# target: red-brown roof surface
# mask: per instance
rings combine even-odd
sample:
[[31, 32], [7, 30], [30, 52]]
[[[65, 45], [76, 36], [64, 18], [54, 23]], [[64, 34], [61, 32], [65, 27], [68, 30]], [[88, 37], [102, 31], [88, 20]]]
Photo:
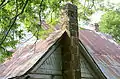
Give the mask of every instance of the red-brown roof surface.
[[116, 44], [109, 41], [110, 40], [106, 38], [105, 35], [102, 35], [96, 32], [88, 30], [81, 30], [80, 33], [80, 39], [87, 49], [92, 57], [100, 68], [101, 70], [107, 78], [108, 79], [120, 79], [120, 50], [119, 45], [116, 45]]
[[[85, 46], [87, 49], [89, 53], [100, 68], [101, 70], [108, 79], [120, 79], [120, 50], [119, 45], [117, 45], [114, 43], [110, 42], [107, 38], [103, 38], [104, 36], [105, 35], [101, 35], [93, 31], [87, 30], [80, 30], [79, 34], [79, 38]], [[55, 31], [52, 35], [50, 35], [47, 39], [43, 41], [39, 41], [36, 45], [29, 45], [25, 47], [20, 48], [14, 53], [12, 58], [1, 65], [0, 66], [0, 78], [4, 77], [3, 79], [5, 78], [18, 76], [22, 75], [30, 69], [43, 55], [56, 41], [59, 37], [60, 38], [63, 33], [64, 32], [59, 31]], [[35, 52], [34, 50], [35, 48]]]
[[5, 79], [14, 77], [23, 75], [25, 73], [41, 58], [46, 51], [47, 53], [47, 51], [58, 39], [59, 38], [60, 38], [64, 31], [60, 31], [60, 30], [58, 31], [53, 32], [55, 33], [50, 34], [50, 35], [46, 40], [37, 42], [36, 44], [28, 45], [24, 47], [19, 48], [13, 55], [10, 60], [9, 60], [5, 62], [1, 65], [0, 66], [0, 79]]

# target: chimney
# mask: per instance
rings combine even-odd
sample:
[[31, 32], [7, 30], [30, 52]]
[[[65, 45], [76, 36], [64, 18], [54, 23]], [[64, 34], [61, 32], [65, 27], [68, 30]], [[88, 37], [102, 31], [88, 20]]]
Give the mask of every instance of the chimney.
[[[78, 33], [79, 35], [78, 30], [78, 24], [77, 15], [78, 17], [77, 10], [77, 6], [74, 5], [70, 3], [68, 3], [64, 6], [62, 14], [63, 27], [66, 31], [66, 35], [63, 36], [63, 41], [64, 39], [63, 46], [63, 52], [62, 50], [63, 54], [63, 75], [64, 79], [80, 79], [81, 77], [80, 63], [80, 59], [79, 44], [79, 39], [78, 35], [79, 37]], [[69, 36], [66, 38], [64, 37]]]
[[98, 23], [94, 23], [95, 31], [98, 32], [99, 31], [99, 27]]

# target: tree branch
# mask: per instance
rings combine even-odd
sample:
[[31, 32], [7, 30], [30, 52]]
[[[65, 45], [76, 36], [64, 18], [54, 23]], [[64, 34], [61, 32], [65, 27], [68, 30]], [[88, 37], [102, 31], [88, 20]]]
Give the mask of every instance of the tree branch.
[[85, 0], [84, 5], [84, 16], [86, 16], [86, 7], [85, 9], [86, 5], [85, 7], [86, 3], [86, 0]]
[[3, 1], [0, 5], [0, 8], [4, 7], [6, 4], [10, 2], [9, 0], [5, 3], [5, 0], [3, 0], [4, 2]]
[[72, 4], [74, 1], [75, 0], [71, 0]]
[[0, 5], [1, 6], [4, 4], [5, 0], [3, 0]]
[[41, 25], [41, 18], [42, 14], [41, 16], [42, 8], [42, 6], [43, 0], [42, 0], [39, 6], [40, 7], [39, 14], [40, 26], [40, 27], [37, 27], [37, 31], [34, 33], [37, 33], [37, 41], [38, 39], [38, 32], [40, 29]]
[[[0, 42], [0, 46], [3, 44], [11, 29], [15, 23], [17, 19], [17, 17], [23, 13], [28, 2], [28, 0], [26, 0], [21, 12], [19, 13], [20, 14], [16, 13], [16, 16], [12, 18], [8, 27], [9, 27], [8, 31], [6, 32], [5, 36], [2, 37], [2, 41]], [[13, 23], [12, 21], [13, 19]], [[12, 23], [11, 24], [11, 22], [12, 22]]]
[[1, 46], [0, 45], [0, 49], [1, 47], [4, 51], [5, 52], [10, 52], [8, 50]]
[[39, 6], [40, 7], [39, 14], [40, 25], [41, 27], [41, 18], [42, 6], [41, 8], [43, 1], [44, 0], [42, 0]]
[[92, 4], [90, 8], [90, 9], [94, 8], [92, 7], [96, 5], [93, 4], [95, 4], [94, 0], [92, 0]]

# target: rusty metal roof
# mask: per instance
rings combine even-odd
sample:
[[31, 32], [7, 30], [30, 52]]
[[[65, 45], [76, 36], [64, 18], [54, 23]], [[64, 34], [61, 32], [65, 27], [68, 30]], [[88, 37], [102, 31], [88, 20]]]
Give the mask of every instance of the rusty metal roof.
[[[112, 42], [111, 43], [107, 37], [105, 39], [105, 35], [102, 35], [96, 32], [88, 30], [80, 30], [79, 38], [85, 46], [87, 49], [89, 53], [92, 57], [101, 70], [108, 79], [120, 79], [120, 50], [119, 45], [116, 44]], [[56, 40], [62, 36], [63, 32], [59, 31], [56, 31], [50, 35], [46, 40], [37, 42], [36, 45], [30, 45], [23, 47], [19, 48], [13, 55], [12, 58], [1, 65], [0, 66], [0, 79], [4, 79], [8, 78], [22, 75], [28, 71], [45, 53], [56, 41]]]
[[61, 37], [64, 31], [62, 31], [58, 30], [51, 34], [50, 35], [46, 40], [37, 42], [36, 44], [28, 45], [24, 47], [22, 47], [18, 49], [17, 50], [13, 55], [10, 60], [9, 60], [5, 62], [1, 65], [0, 66], [0, 79], [5, 79], [14, 77], [23, 75], [25, 73], [41, 58], [45, 53], [58, 39], [59, 38]]
[[110, 41], [112, 39], [108, 39], [104, 34], [100, 34], [96, 32], [88, 30], [81, 30], [80, 33], [80, 37], [79, 37], [82, 42], [87, 49], [90, 54], [96, 63], [107, 78], [108, 79], [120, 79], [120, 50], [119, 45], [115, 43]]

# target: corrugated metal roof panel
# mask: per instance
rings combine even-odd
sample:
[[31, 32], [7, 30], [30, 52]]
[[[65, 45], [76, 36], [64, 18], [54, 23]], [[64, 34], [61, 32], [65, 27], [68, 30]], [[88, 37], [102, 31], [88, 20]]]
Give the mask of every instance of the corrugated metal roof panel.
[[[108, 79], [120, 79], [120, 46], [115, 44], [115, 43], [109, 41], [109, 39], [105, 37], [106, 36], [100, 34], [93, 31], [87, 30], [80, 30], [79, 34], [80, 36], [79, 38], [85, 46], [96, 63], [97, 64]], [[6, 78], [11, 77], [19, 76], [22, 75], [34, 65], [38, 60], [55, 42], [62, 34], [63, 32], [58, 31], [56, 32], [55, 32], [49, 37], [44, 41], [39, 41], [35, 46], [33, 45], [27, 45], [29, 46], [19, 48], [13, 55], [13, 57], [9, 60], [4, 63], [5, 64], [0, 65], [0, 77], [1, 77], [5, 76]], [[34, 49], [35, 47], [36, 51], [34, 53]]]
[[56, 41], [57, 40], [61, 37], [64, 31], [60, 31], [61, 30], [57, 31], [53, 32], [55, 33], [50, 34], [50, 35], [47, 39], [43, 41], [39, 41], [38, 43], [31, 45], [30, 45], [23, 47], [19, 48], [13, 55], [12, 58], [1, 65], [0, 66], [0, 77], [3, 79], [11, 78], [14, 77], [23, 75], [25, 73], [38, 61], [45, 53]]
[[106, 36], [105, 38], [105, 35], [102, 35], [96, 32], [88, 30], [80, 30], [80, 37], [79, 37], [80, 39], [87, 49], [92, 57], [100, 68], [104, 74], [108, 79], [120, 79], [120, 50], [119, 45], [117, 45], [114, 43], [110, 41], [109, 40]]

